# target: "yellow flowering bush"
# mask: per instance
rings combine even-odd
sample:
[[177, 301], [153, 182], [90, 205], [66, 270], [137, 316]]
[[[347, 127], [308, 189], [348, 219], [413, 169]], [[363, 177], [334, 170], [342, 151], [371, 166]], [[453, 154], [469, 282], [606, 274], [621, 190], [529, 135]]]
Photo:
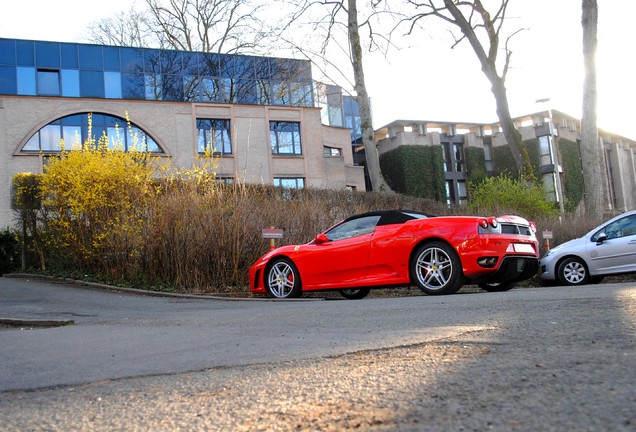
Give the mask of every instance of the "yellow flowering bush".
[[134, 149], [125, 152], [121, 147], [109, 148], [107, 137], [103, 136], [97, 145], [89, 141], [71, 151], [63, 151], [46, 165], [40, 181], [42, 204], [48, 213], [47, 228], [51, 245], [61, 258], [69, 260], [71, 264], [82, 267], [87, 266], [98, 270], [115, 272], [130, 271], [131, 258], [139, 254], [143, 245], [146, 214], [154, 192], [153, 181], [153, 164], [148, 154]]

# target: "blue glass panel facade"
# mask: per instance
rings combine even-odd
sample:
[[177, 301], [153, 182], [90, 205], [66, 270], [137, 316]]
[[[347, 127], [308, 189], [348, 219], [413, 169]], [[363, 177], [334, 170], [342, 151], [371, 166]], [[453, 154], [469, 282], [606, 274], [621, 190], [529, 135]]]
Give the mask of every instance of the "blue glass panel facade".
[[60, 44], [51, 42], [35, 42], [36, 62], [36, 66], [39, 68], [60, 68]]
[[144, 74], [122, 73], [122, 98], [127, 99], [145, 99], [145, 79]]
[[143, 51], [143, 58], [144, 72], [148, 74], [161, 74], [162, 58], [162, 51], [158, 50], [153, 50], [147, 49]]
[[120, 48], [121, 68], [122, 72], [143, 72], [143, 50], [135, 48]]
[[103, 62], [103, 55], [101, 46], [86, 45], [78, 45], [79, 49], [80, 69], [85, 70], [97, 70], [102, 71], [104, 67]]
[[[53, 42], [0, 39], [0, 66], [14, 67], [14, 75], [6, 68], [2, 69], [0, 91], [4, 94], [37, 95], [77, 97], [154, 100], [299, 106], [314, 106], [311, 65], [308, 61], [209, 53], [197, 53], [169, 50], [147, 49]], [[56, 90], [54, 77], [56, 73], [59, 78]], [[38, 87], [38, 77], [42, 80]]]
[[61, 71], [62, 89], [62, 96], [69, 97], [80, 97], [80, 85], [79, 70], [64, 69]]
[[15, 41], [11, 40], [6, 40], [0, 39], [0, 65], [16, 65], [16, 45]]
[[103, 51], [104, 71], [120, 71], [120, 49], [117, 47], [103, 46]]
[[24, 41], [18, 40], [16, 42], [17, 62], [17, 66], [35, 66], [34, 42], [30, 41]]
[[36, 95], [36, 69], [32, 67], [17, 67], [17, 93], [20, 95]]
[[0, 66], [0, 94], [16, 94], [17, 92], [16, 67]]
[[122, 87], [121, 74], [118, 72], [104, 72], [104, 83], [105, 97], [108, 98], [118, 99], [122, 98]]
[[103, 72], [99, 71], [90, 71], [80, 70], [80, 93], [82, 97], [86, 97], [105, 98], [104, 85]]
[[79, 69], [79, 59], [78, 46], [75, 44], [61, 44], [61, 50], [62, 68], [75, 69]]

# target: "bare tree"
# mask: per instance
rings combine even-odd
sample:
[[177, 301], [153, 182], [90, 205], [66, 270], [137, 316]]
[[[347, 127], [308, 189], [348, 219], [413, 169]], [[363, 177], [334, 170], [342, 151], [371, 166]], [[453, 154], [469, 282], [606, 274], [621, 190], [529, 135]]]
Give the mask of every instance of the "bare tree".
[[484, 6], [481, 0], [466, 1], [460, 0], [406, 0], [420, 12], [403, 20], [410, 25], [408, 34], [411, 34], [420, 20], [427, 17], [437, 17], [451, 24], [459, 29], [461, 35], [454, 35], [454, 41], [453, 48], [464, 40], [469, 42], [480, 63], [483, 72], [491, 84], [491, 90], [495, 98], [497, 114], [506, 140], [512, 152], [519, 173], [527, 180], [534, 180], [532, 167], [526, 147], [519, 132], [513, 123], [509, 108], [505, 83], [510, 64], [512, 52], [509, 46], [510, 39], [521, 30], [514, 32], [507, 37], [503, 47], [505, 55], [502, 62], [499, 58], [502, 27], [506, 19], [506, 14], [509, 0], [501, 0], [497, 9], [491, 13]]
[[598, 6], [596, 0], [582, 0], [583, 53], [585, 74], [583, 86], [582, 126], [581, 135], [581, 156], [585, 189], [585, 208], [587, 215], [599, 219], [603, 216], [604, 208], [604, 177], [597, 174], [603, 165], [603, 154], [598, 135], [596, 111], [597, 103], [596, 68], [595, 62], [597, 43]]
[[99, 20], [92, 23], [88, 28], [87, 39], [95, 43], [105, 45], [140, 47], [153, 46], [152, 34], [148, 25], [145, 12], [140, 12], [132, 8], [127, 12], [119, 12], [115, 16]]
[[235, 53], [251, 51], [257, 48], [263, 35], [262, 24], [258, 18], [258, 12], [262, 6], [252, 4], [251, 0], [145, 0], [146, 9], [140, 12], [133, 9], [127, 14], [121, 13], [111, 18], [103, 19], [91, 24], [88, 37], [92, 42], [129, 46], [169, 48], [180, 50], [227, 53]]
[[[345, 79], [353, 75], [353, 96], [358, 104], [360, 112], [362, 140], [365, 151], [366, 164], [373, 191], [392, 192], [381, 173], [377, 146], [372, 121], [371, 105], [366, 86], [363, 62], [363, 41], [361, 37], [361, 30], [366, 36], [367, 51], [376, 50], [384, 51], [389, 43], [387, 36], [376, 32], [374, 26], [378, 24], [377, 18], [381, 15], [390, 13], [388, 9], [379, 10], [383, 0], [371, 2], [366, 14], [362, 19], [356, 0], [299, 0], [294, 5], [295, 9], [278, 34], [279, 38], [317, 64], [326, 64], [323, 73], [328, 69], [335, 70]], [[312, 40], [307, 43], [295, 43], [292, 37], [286, 37], [286, 32], [299, 32], [304, 26], [301, 20], [304, 16], [308, 19], [307, 25], [310, 29], [310, 36]], [[342, 58], [343, 53], [347, 59], [347, 65], [329, 59]], [[317, 43], [319, 48], [313, 48]]]

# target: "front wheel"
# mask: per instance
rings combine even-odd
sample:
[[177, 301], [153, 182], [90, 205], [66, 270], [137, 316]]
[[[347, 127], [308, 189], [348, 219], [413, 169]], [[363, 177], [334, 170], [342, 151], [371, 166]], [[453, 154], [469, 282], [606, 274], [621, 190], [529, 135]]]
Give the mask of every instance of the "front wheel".
[[479, 286], [482, 289], [488, 292], [502, 292], [507, 291], [515, 287], [516, 283], [512, 282], [503, 282], [499, 283], [480, 283]]
[[291, 298], [298, 297], [302, 294], [300, 274], [292, 261], [286, 258], [279, 258], [272, 263], [267, 273], [266, 286], [269, 293], [275, 297], [280, 298]]
[[370, 292], [370, 288], [361, 288], [357, 289], [345, 289], [339, 290], [340, 294], [345, 298], [354, 300], [361, 299], [367, 296]]
[[569, 257], [559, 264], [557, 271], [557, 276], [560, 282], [566, 285], [570, 285], [570, 286], [587, 284], [589, 279], [589, 273], [585, 264], [580, 258], [574, 257]]
[[410, 270], [412, 279], [424, 293], [431, 295], [451, 294], [457, 292], [462, 286], [464, 282], [460, 260], [454, 249], [446, 243], [438, 242], [431, 242], [421, 246], [412, 257]]

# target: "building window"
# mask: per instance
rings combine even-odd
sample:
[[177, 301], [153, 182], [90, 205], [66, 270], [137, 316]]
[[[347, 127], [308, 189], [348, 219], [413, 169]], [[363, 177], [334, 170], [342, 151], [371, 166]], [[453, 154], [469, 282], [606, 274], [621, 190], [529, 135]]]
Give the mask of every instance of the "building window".
[[556, 192], [554, 173], [547, 173], [542, 175], [542, 181], [546, 194], [546, 200], [549, 202], [557, 202], [557, 190]]
[[283, 177], [274, 178], [274, 186], [279, 187], [290, 189], [303, 189], [305, 186], [305, 182], [304, 178], [300, 177], [294, 178], [287, 177], [281, 178]]
[[465, 165], [465, 159], [464, 155], [463, 142], [457, 140], [457, 138], [450, 137], [449, 141], [442, 143], [443, 149], [443, 155], [445, 171], [447, 204], [464, 204], [467, 199], [466, 181], [467, 177]]
[[127, 120], [108, 115], [97, 113], [93, 114], [83, 113], [64, 117], [48, 124], [33, 135], [22, 149], [22, 153], [56, 153], [62, 150], [60, 142], [63, 138], [65, 151], [82, 146], [90, 140], [93, 140], [96, 146], [105, 139], [109, 148], [127, 151], [134, 149], [141, 151], [155, 153], [163, 153], [162, 149], [145, 131], [133, 124], [128, 124]]
[[548, 135], [539, 137], [540, 157], [540, 166], [547, 166], [552, 165], [552, 159], [550, 142], [550, 138]]
[[37, 85], [38, 95], [49, 96], [60, 96], [60, 74], [58, 70], [51, 70], [37, 69]]
[[454, 143], [453, 145], [455, 164], [455, 172], [463, 172], [464, 170], [464, 159], [463, 144], [459, 143]]
[[457, 186], [457, 193], [458, 203], [461, 204], [466, 204], [467, 200], [467, 190], [466, 181], [459, 180], [456, 182]]
[[328, 157], [338, 157], [342, 156], [342, 150], [339, 148], [324, 146], [323, 156]]
[[232, 154], [232, 149], [230, 129], [230, 120], [224, 119], [197, 119], [198, 141], [198, 153], [201, 154], [209, 152], [216, 154]]
[[216, 177], [216, 181], [221, 184], [230, 186], [234, 184], [234, 178], [232, 177], [220, 176], [222, 177]]
[[272, 148], [272, 154], [279, 155], [302, 155], [302, 151], [300, 131], [300, 122], [270, 121], [270, 140]]
[[445, 169], [446, 172], [452, 172], [453, 170], [452, 168], [453, 166], [451, 150], [451, 144], [449, 143], [443, 143], [443, 154]]
[[487, 171], [487, 172], [491, 173], [494, 169], [493, 160], [493, 153], [492, 142], [486, 142], [485, 136], [484, 138], [484, 149], [485, 167]]
[[451, 143], [447, 142], [443, 144], [443, 154], [446, 172], [455, 172], [459, 173], [464, 172], [464, 165], [465, 161], [464, 158], [463, 143]]
[[446, 189], [447, 205], [450, 205], [454, 203], [456, 198], [454, 183], [452, 180], [447, 180], [446, 183]]

